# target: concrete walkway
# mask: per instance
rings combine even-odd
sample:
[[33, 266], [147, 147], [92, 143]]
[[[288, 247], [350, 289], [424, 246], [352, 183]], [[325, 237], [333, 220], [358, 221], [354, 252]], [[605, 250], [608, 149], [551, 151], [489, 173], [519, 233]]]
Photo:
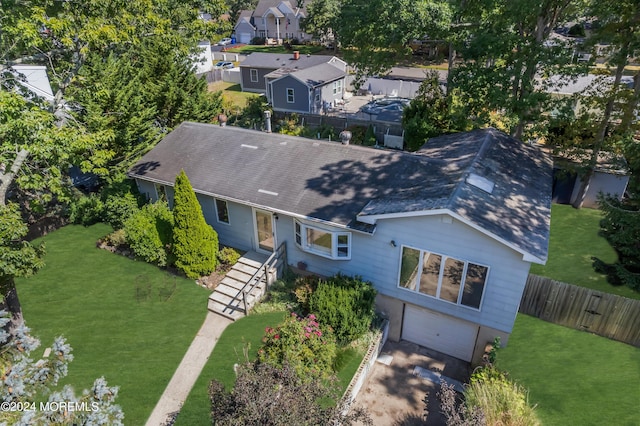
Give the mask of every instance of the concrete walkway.
[[161, 397], [147, 421], [146, 426], [160, 426], [165, 425], [172, 414], [180, 411], [182, 406], [210, 355], [224, 329], [234, 321], [209, 311], [204, 322], [190, 346]]

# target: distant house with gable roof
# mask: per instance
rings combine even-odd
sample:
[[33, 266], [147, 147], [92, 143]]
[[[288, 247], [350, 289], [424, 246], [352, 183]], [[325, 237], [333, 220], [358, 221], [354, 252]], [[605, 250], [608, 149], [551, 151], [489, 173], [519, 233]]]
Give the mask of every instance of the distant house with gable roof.
[[263, 93], [275, 111], [319, 114], [326, 108], [330, 107], [341, 101], [344, 95], [347, 64], [342, 60], [334, 56], [326, 55], [302, 55], [298, 52], [273, 54], [269, 53], [252, 53], [240, 64], [241, 82], [242, 91]]

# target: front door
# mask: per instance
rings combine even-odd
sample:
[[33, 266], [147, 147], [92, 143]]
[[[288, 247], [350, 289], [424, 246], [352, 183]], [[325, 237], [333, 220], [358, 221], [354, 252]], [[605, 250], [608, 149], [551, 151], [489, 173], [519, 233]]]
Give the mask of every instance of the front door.
[[263, 252], [273, 252], [275, 247], [275, 235], [273, 227], [273, 216], [271, 212], [260, 210], [254, 210], [254, 215], [256, 234], [256, 250]]

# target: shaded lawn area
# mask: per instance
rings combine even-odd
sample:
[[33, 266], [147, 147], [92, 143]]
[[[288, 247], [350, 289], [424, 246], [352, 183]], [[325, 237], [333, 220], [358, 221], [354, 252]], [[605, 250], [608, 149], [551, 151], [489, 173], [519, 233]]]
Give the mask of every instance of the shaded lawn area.
[[[235, 382], [234, 364], [239, 364], [245, 362], [247, 358], [252, 361], [256, 359], [258, 350], [261, 346], [266, 326], [274, 327], [280, 324], [288, 313], [280, 311], [252, 314], [233, 323], [224, 330], [211, 355], [183, 406], [174, 426], [200, 426], [211, 425], [210, 415], [211, 411], [208, 393], [208, 385], [212, 379], [220, 380], [230, 392]], [[341, 391], [343, 393], [357, 369], [364, 355], [353, 349], [343, 351], [337, 362], [339, 369], [337, 375], [340, 381]]]
[[593, 269], [591, 257], [595, 256], [608, 263], [614, 262], [617, 258], [615, 251], [604, 238], [598, 235], [601, 211], [587, 208], [578, 210], [568, 205], [552, 204], [549, 256], [546, 265], [532, 264], [529, 272], [556, 280], [600, 291], [634, 299], [640, 299], [640, 293], [626, 286], [613, 286], [606, 281], [606, 275], [598, 273]]
[[140, 425], [145, 423], [207, 314], [206, 301], [210, 292], [196, 285], [193, 281], [171, 276], [156, 267], [96, 248], [96, 240], [112, 231], [107, 225], [99, 224], [89, 227], [70, 225], [43, 237], [47, 253], [45, 258], [46, 266], [33, 277], [18, 280], [17, 285], [25, 319], [33, 334], [42, 340], [42, 346], [35, 352], [38, 357], [57, 335], [65, 336], [73, 349], [74, 360], [69, 364], [69, 374], [60, 384], [72, 384], [77, 393], [91, 386], [95, 378], [104, 376], [110, 385], [118, 385], [120, 389], [116, 403], [123, 407], [126, 425]]
[[546, 322], [523, 314], [519, 314], [507, 346], [498, 352], [498, 367], [508, 372], [511, 378], [529, 389], [529, 403], [538, 405], [536, 411], [543, 425], [604, 425], [608, 424], [625, 425], [638, 425], [638, 403], [640, 399], [640, 350], [632, 346], [595, 335]]

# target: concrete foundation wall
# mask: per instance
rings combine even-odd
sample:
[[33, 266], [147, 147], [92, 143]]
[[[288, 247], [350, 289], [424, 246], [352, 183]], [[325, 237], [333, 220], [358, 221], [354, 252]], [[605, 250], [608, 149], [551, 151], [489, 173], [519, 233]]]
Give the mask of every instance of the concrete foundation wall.
[[383, 295], [378, 294], [375, 301], [376, 311], [389, 320], [388, 334], [388, 339], [392, 341], [399, 341], [401, 336], [404, 303], [400, 300]]

